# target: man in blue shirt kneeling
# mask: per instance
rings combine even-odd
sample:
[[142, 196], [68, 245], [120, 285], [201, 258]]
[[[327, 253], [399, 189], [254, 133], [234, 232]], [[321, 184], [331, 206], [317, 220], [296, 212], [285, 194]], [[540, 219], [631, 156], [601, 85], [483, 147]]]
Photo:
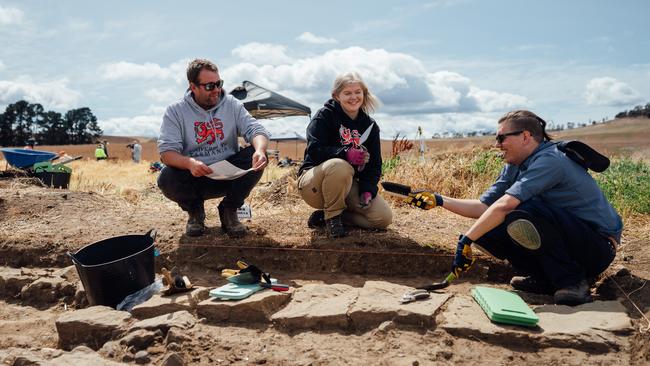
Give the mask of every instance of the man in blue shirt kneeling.
[[467, 232], [460, 237], [452, 270], [457, 275], [469, 269], [473, 262], [471, 251], [472, 243], [499, 259], [507, 259], [515, 269], [528, 276], [511, 278], [511, 287], [523, 291], [554, 294], [556, 304], [576, 305], [591, 301], [588, 278], [596, 277], [606, 269], [615, 257], [616, 249], [620, 242], [623, 225], [622, 220], [586, 169], [565, 155], [545, 132], [546, 122], [530, 111], [520, 110], [507, 113], [498, 122], [496, 145], [502, 152], [505, 165], [495, 183], [484, 192], [478, 200], [455, 199], [435, 194], [435, 202], [430, 207], [441, 206], [450, 211], [477, 220]]

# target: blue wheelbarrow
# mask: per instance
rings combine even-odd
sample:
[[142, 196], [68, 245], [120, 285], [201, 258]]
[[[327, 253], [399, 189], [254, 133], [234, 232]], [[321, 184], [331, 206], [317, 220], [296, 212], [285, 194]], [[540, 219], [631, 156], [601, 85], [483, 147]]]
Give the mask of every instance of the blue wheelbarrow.
[[57, 157], [57, 154], [52, 152], [17, 148], [0, 148], [7, 162], [15, 168], [24, 169], [32, 167], [35, 164], [40, 162], [49, 161]]

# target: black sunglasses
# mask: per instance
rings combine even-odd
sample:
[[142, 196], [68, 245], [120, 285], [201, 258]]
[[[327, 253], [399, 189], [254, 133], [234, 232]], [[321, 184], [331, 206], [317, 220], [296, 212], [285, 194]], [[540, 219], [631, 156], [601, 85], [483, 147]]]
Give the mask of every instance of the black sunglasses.
[[197, 83], [196, 85], [202, 86], [204, 87], [206, 91], [211, 91], [215, 89], [216, 88], [220, 88], [222, 87], [224, 82], [223, 79], [221, 79], [216, 82], [202, 83]]
[[511, 136], [518, 135], [524, 132], [524, 130], [516, 130], [518, 131], [514, 131], [502, 134], [497, 134], [495, 138], [497, 142], [497, 143], [502, 144], [508, 136]]

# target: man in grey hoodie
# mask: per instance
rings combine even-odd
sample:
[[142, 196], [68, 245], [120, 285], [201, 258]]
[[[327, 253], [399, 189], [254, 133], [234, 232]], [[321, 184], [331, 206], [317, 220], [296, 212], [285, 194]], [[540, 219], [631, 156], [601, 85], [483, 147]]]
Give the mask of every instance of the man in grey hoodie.
[[[205, 230], [204, 200], [213, 198], [224, 197], [218, 208], [222, 228], [230, 237], [240, 237], [246, 234], [247, 228], [239, 222], [236, 211], [241, 206], [261, 177], [262, 173], [268, 162], [266, 154], [269, 134], [245, 109], [242, 103], [222, 90], [223, 84], [216, 65], [210, 61], [202, 59], [195, 59], [188, 64], [187, 73], [189, 87], [183, 98], [168, 107], [164, 115], [158, 142], [158, 148], [162, 162], [167, 166], [162, 170], [158, 180], [158, 185], [166, 197], [175, 202], [190, 215], [185, 229], [188, 236], [201, 236]], [[214, 180], [205, 176], [214, 173], [209, 165], [225, 160], [242, 169], [254, 170], [234, 180]], [[250, 146], [242, 150], [239, 149], [238, 137], [242, 137]]]

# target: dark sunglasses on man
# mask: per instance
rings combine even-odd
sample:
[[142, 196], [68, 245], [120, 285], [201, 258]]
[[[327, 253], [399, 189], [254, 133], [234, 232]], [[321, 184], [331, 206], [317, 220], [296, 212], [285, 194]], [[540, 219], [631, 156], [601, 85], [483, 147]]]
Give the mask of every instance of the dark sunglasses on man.
[[203, 86], [206, 91], [211, 91], [217, 88], [222, 88], [224, 82], [223, 79], [221, 79], [216, 82], [203, 83], [199, 83], [196, 85]]
[[513, 136], [518, 135], [524, 132], [524, 130], [516, 130], [518, 131], [514, 131], [501, 134], [497, 134], [495, 138], [497, 142], [497, 143], [502, 144], [508, 136]]

